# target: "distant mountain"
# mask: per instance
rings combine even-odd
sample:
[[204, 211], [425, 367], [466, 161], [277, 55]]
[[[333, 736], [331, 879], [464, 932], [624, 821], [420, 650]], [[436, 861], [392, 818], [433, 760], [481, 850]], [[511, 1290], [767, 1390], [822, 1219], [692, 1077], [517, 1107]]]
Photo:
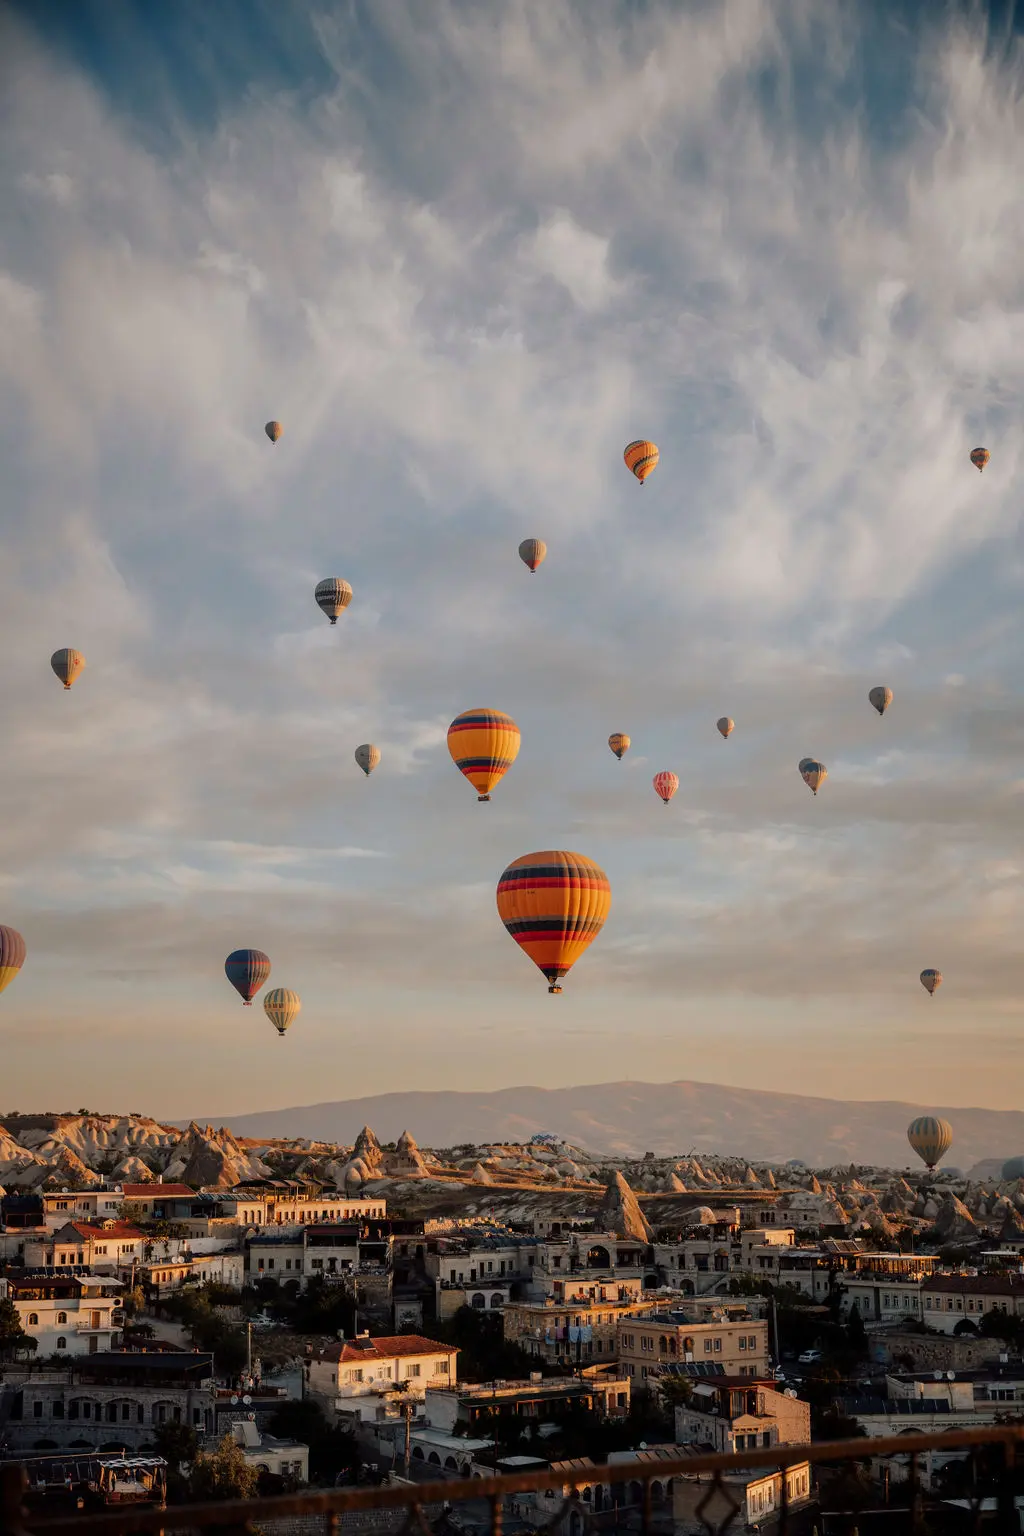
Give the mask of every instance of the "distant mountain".
[[950, 1160], [963, 1169], [985, 1157], [1001, 1159], [1024, 1152], [1024, 1112], [912, 1104], [899, 1101], [841, 1101], [683, 1081], [663, 1084], [620, 1082], [548, 1090], [528, 1085], [491, 1092], [430, 1091], [398, 1093], [222, 1118], [238, 1137], [300, 1137], [351, 1145], [363, 1125], [369, 1124], [382, 1141], [393, 1141], [408, 1128], [422, 1145], [435, 1147], [528, 1139], [537, 1132], [553, 1132], [577, 1146], [602, 1155], [638, 1156], [648, 1150], [656, 1154], [718, 1153], [771, 1162], [797, 1158], [817, 1167], [852, 1162], [898, 1167], [918, 1166], [906, 1140], [906, 1125], [919, 1113], [937, 1114], [951, 1121], [955, 1134]]

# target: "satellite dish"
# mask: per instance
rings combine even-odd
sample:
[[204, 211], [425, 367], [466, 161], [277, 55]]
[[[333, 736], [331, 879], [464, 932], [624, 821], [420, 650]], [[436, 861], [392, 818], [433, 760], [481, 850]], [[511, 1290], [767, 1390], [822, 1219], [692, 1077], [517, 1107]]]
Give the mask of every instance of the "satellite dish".
[[252, 1400], [251, 1395], [245, 1394], [242, 1399], [243, 1405], [249, 1405]]
[[944, 1378], [944, 1373], [940, 1370], [934, 1371], [934, 1379], [941, 1382]]
[[640, 1450], [644, 1451], [648, 1448], [646, 1441], [641, 1441], [639, 1445]]
[[233, 1407], [239, 1403], [239, 1398], [237, 1394], [232, 1394], [230, 1401]]
[[946, 1374], [947, 1380], [951, 1381], [955, 1380], [955, 1372], [949, 1369]]

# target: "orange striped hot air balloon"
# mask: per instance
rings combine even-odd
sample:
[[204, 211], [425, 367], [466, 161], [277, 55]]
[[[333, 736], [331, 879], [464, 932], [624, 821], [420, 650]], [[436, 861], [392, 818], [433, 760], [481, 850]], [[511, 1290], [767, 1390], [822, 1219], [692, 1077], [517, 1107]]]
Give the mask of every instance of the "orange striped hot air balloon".
[[626, 733], [614, 733], [608, 737], [608, 745], [611, 750], [620, 762], [624, 754], [628, 751], [631, 744], [631, 738]]
[[520, 731], [513, 719], [500, 711], [480, 708], [464, 712], [451, 723], [447, 735], [447, 743], [452, 760], [477, 791], [479, 802], [489, 801], [491, 791], [515, 760], [520, 749]]
[[666, 806], [677, 790], [679, 782], [677, 775], [668, 771], [662, 771], [655, 775], [652, 782], [656, 792]]
[[0, 925], [0, 993], [4, 990], [16, 976], [20, 970], [26, 957], [26, 946], [22, 935], [16, 930], [6, 925]]
[[86, 664], [84, 656], [77, 650], [70, 648], [63, 648], [52, 654], [51, 661], [51, 668], [66, 690], [70, 689]]
[[543, 540], [528, 538], [521, 542], [518, 550], [520, 558], [528, 567], [531, 573], [535, 573], [546, 557], [547, 547]]
[[970, 460], [980, 472], [983, 472], [991, 457], [989, 450], [983, 447], [973, 449], [970, 455]]
[[624, 461], [627, 467], [642, 484], [657, 466], [659, 459], [659, 450], [656, 444], [648, 440], [636, 440], [628, 444], [624, 452]]
[[610, 885], [606, 874], [592, 861], [576, 853], [550, 849], [522, 856], [507, 867], [498, 882], [496, 897], [499, 915], [507, 930], [547, 979], [549, 993], [561, 993], [561, 980], [602, 929], [611, 905]]

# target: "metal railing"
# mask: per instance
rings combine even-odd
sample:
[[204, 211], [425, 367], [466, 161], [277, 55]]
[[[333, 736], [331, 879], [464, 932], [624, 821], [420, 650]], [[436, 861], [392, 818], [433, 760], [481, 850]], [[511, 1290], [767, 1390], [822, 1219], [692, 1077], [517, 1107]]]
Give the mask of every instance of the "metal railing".
[[[699, 1536], [731, 1536], [767, 1528], [776, 1536], [822, 1530], [825, 1536], [854, 1536], [859, 1525], [882, 1513], [898, 1518], [884, 1522], [885, 1533], [925, 1536], [936, 1530], [935, 1511], [944, 1517], [939, 1527], [986, 1536], [1021, 1536], [1024, 1504], [1024, 1462], [1017, 1464], [1016, 1450], [1024, 1441], [1024, 1422], [971, 1429], [774, 1447], [736, 1454], [685, 1455], [683, 1447], [661, 1448], [636, 1461], [589, 1466], [579, 1461], [511, 1475], [462, 1477], [290, 1494], [242, 1501], [125, 1508], [98, 1514], [52, 1515], [26, 1512], [22, 1504], [25, 1478], [18, 1463], [0, 1464], [0, 1536], [120, 1536], [171, 1531], [249, 1533], [323, 1531], [323, 1536], [384, 1531], [410, 1536], [458, 1530], [501, 1536], [506, 1520], [540, 1497], [524, 1524], [563, 1536], [626, 1532], [692, 1532]], [[952, 1486], [935, 1490], [930, 1452], [960, 1468]], [[757, 1517], [748, 1516], [747, 1493], [751, 1481], [765, 1489], [771, 1473], [780, 1474]], [[807, 1466], [808, 1486], [793, 1498], [789, 1485]], [[921, 1458], [929, 1456], [928, 1475], [921, 1480]], [[851, 1480], [862, 1496], [850, 1506]], [[874, 1474], [856, 1474], [856, 1467], [874, 1466]], [[676, 1502], [681, 1489], [686, 1493], [685, 1507]]]

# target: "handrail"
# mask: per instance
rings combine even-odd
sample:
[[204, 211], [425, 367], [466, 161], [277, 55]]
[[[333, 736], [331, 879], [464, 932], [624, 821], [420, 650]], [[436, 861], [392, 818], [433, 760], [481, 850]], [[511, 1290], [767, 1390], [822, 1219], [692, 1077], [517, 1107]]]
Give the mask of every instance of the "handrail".
[[[575, 1486], [572, 1477], [546, 1470], [457, 1481], [449, 1480], [387, 1486], [318, 1491], [230, 1502], [185, 1504], [156, 1509], [135, 1507], [117, 1514], [81, 1515], [59, 1519], [11, 1519], [10, 1489], [6, 1488], [6, 1508], [0, 1504], [0, 1530], [4, 1530], [4, 1515], [8, 1514], [8, 1528], [30, 1530], [33, 1536], [122, 1536], [127, 1529], [134, 1533], [213, 1527], [240, 1527], [288, 1516], [321, 1514], [326, 1517], [371, 1510], [405, 1509], [466, 1499], [489, 1500], [494, 1505], [507, 1495]], [[845, 1461], [867, 1461], [883, 1455], [917, 1455], [924, 1451], [1003, 1444], [1009, 1456], [1024, 1439], [1024, 1423], [936, 1433], [926, 1433], [770, 1447], [738, 1454], [717, 1453], [595, 1466], [593, 1475], [578, 1480], [608, 1485], [708, 1475], [718, 1478], [724, 1473], [759, 1469], [784, 1470], [807, 1462], [816, 1465]]]

